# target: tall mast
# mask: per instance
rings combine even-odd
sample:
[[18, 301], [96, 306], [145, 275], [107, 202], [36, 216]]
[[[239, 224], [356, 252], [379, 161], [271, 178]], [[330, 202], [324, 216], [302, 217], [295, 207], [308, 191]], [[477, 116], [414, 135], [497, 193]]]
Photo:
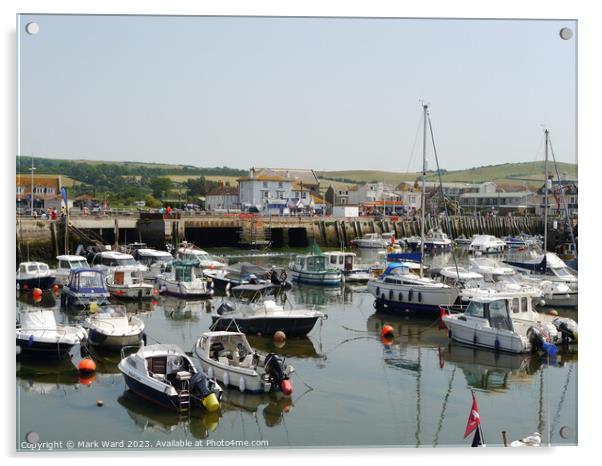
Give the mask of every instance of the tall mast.
[[423, 156], [422, 179], [421, 204], [421, 243], [420, 250], [421, 254], [420, 265], [420, 276], [423, 277], [423, 267], [424, 245], [424, 241], [425, 237], [424, 233], [425, 211], [426, 204], [425, 193], [426, 160], [426, 146], [427, 124], [427, 119], [428, 105], [423, 103]]
[[548, 157], [549, 135], [549, 131], [546, 127], [545, 132], [545, 170], [544, 193], [544, 255], [547, 251], [547, 241], [548, 219]]

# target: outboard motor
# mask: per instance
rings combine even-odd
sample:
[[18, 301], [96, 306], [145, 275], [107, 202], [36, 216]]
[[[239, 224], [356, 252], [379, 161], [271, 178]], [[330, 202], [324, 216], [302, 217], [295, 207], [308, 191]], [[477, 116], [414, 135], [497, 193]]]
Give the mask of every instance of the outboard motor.
[[540, 350], [553, 357], [556, 356], [558, 350], [555, 345], [549, 342], [550, 338], [548, 332], [542, 327], [538, 326], [534, 326], [528, 330], [527, 335], [532, 346], [533, 351], [540, 351]]
[[276, 270], [273, 270], [271, 274], [270, 280], [272, 284], [279, 286], [282, 284], [282, 283], [278, 274]]
[[285, 395], [290, 395], [292, 392], [292, 385], [288, 377], [284, 372], [284, 365], [281, 359], [273, 353], [269, 353], [266, 357], [264, 367], [265, 371], [270, 377], [270, 382], [274, 385], [279, 386]]
[[578, 328], [577, 324], [573, 319], [557, 317], [553, 321], [553, 323], [556, 328], [561, 334], [563, 343], [567, 343], [571, 340], [577, 343], [578, 339]]
[[217, 389], [215, 381], [208, 378], [204, 372], [200, 371], [191, 377], [190, 384], [190, 390], [192, 394], [200, 398], [203, 405], [208, 411], [213, 412], [218, 410], [220, 406], [219, 399], [221, 396], [221, 390]]
[[216, 311], [218, 315], [222, 315], [225, 313], [229, 313], [234, 311], [234, 307], [231, 303], [227, 302], [225, 302], [220, 305]]

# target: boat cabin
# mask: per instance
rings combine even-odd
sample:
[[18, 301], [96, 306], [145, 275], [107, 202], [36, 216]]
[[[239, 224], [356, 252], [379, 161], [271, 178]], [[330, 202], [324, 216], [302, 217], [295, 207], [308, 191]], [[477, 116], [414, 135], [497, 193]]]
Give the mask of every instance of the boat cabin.
[[106, 290], [104, 276], [102, 271], [95, 269], [76, 269], [71, 272], [68, 281], [68, 287], [73, 290], [86, 291], [90, 290], [96, 292], [105, 292]]
[[155, 264], [165, 264], [173, 261], [173, 256], [169, 253], [165, 251], [161, 251], [152, 249], [143, 248], [137, 250], [137, 258], [140, 263], [148, 267], [149, 267]]
[[50, 274], [50, 270], [48, 265], [44, 263], [40, 262], [25, 262], [20, 264], [17, 274], [17, 278], [19, 278], [45, 276]]
[[497, 299], [493, 300], [489, 299], [476, 299], [471, 301], [462, 316], [458, 317], [459, 320], [466, 320], [472, 318], [483, 319], [487, 320], [491, 328], [513, 331], [514, 329], [510, 312], [509, 304], [507, 299]]
[[56, 257], [57, 261], [57, 270], [71, 270], [81, 268], [89, 268], [89, 265], [85, 257], [77, 255], [61, 255]]
[[177, 390], [182, 389], [182, 382], [190, 379], [192, 375], [196, 373], [196, 369], [191, 361], [180, 348], [175, 345], [156, 344], [141, 348], [134, 356], [127, 358], [127, 362], [137, 369], [146, 373], [152, 378], [161, 382], [171, 385]]
[[318, 272], [323, 271], [329, 268], [327, 264], [327, 257], [324, 255], [311, 255], [309, 256], [298, 256], [297, 259], [301, 270], [312, 272]]
[[174, 277], [175, 280], [179, 282], [192, 282], [197, 278], [195, 272], [194, 274], [194, 269], [198, 264], [195, 262], [180, 260], [175, 260], [175, 261], [168, 263], [165, 268], [165, 274]]
[[115, 251], [103, 251], [95, 255], [92, 261], [92, 266], [95, 267], [103, 266], [106, 267], [110, 267], [139, 266], [135, 260], [132, 255], [119, 252]]
[[351, 271], [354, 269], [356, 254], [351, 252], [343, 252], [336, 251], [332, 252], [325, 252], [324, 254], [327, 258], [327, 262], [330, 267], [346, 271]]

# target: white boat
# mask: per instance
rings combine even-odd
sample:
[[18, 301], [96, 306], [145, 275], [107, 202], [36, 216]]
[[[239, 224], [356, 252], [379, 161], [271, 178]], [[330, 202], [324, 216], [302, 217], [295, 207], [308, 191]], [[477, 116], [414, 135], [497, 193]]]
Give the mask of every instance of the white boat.
[[421, 277], [410, 271], [408, 267], [400, 263], [390, 263], [384, 273], [379, 277], [369, 279], [367, 290], [376, 298], [375, 307], [396, 312], [415, 312], [422, 313], [439, 311], [439, 306], [444, 304], [449, 305], [453, 304], [459, 296], [459, 292], [457, 288], [448, 285], [427, 277]]
[[126, 268], [144, 273], [147, 269], [147, 267], [137, 262], [132, 255], [116, 251], [102, 251], [95, 254], [91, 262], [91, 267], [101, 270], [105, 273], [105, 277], [109, 275], [118, 267], [123, 269]]
[[509, 256], [503, 261], [507, 264], [513, 267], [515, 271], [524, 275], [524, 279], [534, 282], [540, 281], [546, 295], [546, 304], [551, 306], [566, 307], [576, 307], [578, 304], [578, 278], [575, 272], [566, 265], [556, 254], [549, 252], [545, 254], [538, 254], [533, 251], [531, 251], [525, 260], [524, 255], [519, 257], [515, 256]]
[[372, 276], [367, 265], [357, 265], [356, 263], [357, 255], [352, 252], [334, 251], [324, 252], [324, 254], [327, 258], [327, 262], [328, 266], [341, 271], [345, 278], [345, 283], [366, 283]]
[[214, 294], [213, 284], [210, 280], [201, 276], [197, 276], [196, 267], [198, 262], [189, 262], [181, 260], [176, 260], [166, 265], [165, 271], [157, 276], [156, 281], [156, 286], [160, 293], [165, 293], [183, 298], [204, 297], [210, 297]]
[[85, 340], [87, 336], [86, 332], [81, 326], [57, 325], [54, 312], [48, 309], [30, 309], [28, 310], [19, 310], [16, 331], [16, 344], [21, 348], [21, 354], [26, 355], [44, 356], [54, 358], [62, 358], [66, 356], [74, 346]]
[[308, 255], [300, 255], [296, 256], [295, 260], [289, 263], [289, 268], [291, 271], [291, 276], [292, 280], [297, 282], [324, 286], [340, 286], [344, 277], [341, 271], [330, 266], [327, 260], [327, 256], [323, 254], [312, 254]]
[[16, 276], [16, 282], [18, 290], [29, 291], [38, 288], [43, 291], [51, 288], [55, 282], [55, 276], [47, 264], [40, 262], [24, 262], [19, 265]]
[[173, 256], [169, 252], [146, 248], [142, 248], [135, 251], [135, 259], [141, 264], [147, 267], [147, 271], [143, 272], [143, 277], [147, 280], [154, 281], [157, 275], [163, 272], [166, 265], [174, 260]]
[[446, 234], [440, 229], [436, 229], [428, 232], [424, 240], [424, 250], [435, 253], [436, 252], [441, 252], [450, 251], [452, 247], [453, 243]]
[[226, 268], [227, 264], [224, 260], [219, 259], [211, 255], [206, 251], [196, 247], [190, 243], [182, 242], [176, 253], [176, 258], [188, 262], [196, 262], [197, 273], [200, 274], [207, 270], [223, 269]]
[[210, 413], [219, 410], [222, 390], [219, 384], [197, 369], [191, 359], [176, 345], [157, 344], [142, 347], [135, 353], [121, 359], [117, 367], [123, 375], [130, 390], [145, 399], [162, 407], [180, 412], [188, 412], [191, 408], [204, 406]]
[[114, 298], [129, 300], [149, 300], [153, 298], [155, 289], [153, 285], [144, 281], [141, 271], [132, 269], [128, 267], [115, 267], [110, 275], [106, 277], [106, 284], [109, 292]]
[[194, 352], [201, 361], [202, 367], [209, 376], [214, 377], [226, 386], [232, 386], [237, 388], [242, 392], [251, 392], [262, 393], [278, 390], [289, 396], [292, 392], [290, 377], [295, 368], [282, 361], [279, 357], [272, 353], [265, 355], [257, 352], [252, 349], [245, 335], [241, 332], [219, 331], [211, 331], [201, 334], [194, 347]]
[[[227, 330], [235, 326], [243, 333], [254, 335], [272, 336], [278, 331], [283, 331], [287, 337], [305, 336], [312, 330], [319, 319], [326, 319], [325, 314], [315, 309], [303, 309], [297, 308], [285, 309], [284, 306], [278, 304], [272, 299], [260, 299], [256, 300], [241, 300], [233, 302], [224, 302], [210, 314], [213, 321], [212, 330]], [[262, 293], [258, 290], [258, 294]]]
[[108, 349], [118, 349], [128, 346], [139, 346], [143, 344], [143, 334], [145, 326], [142, 320], [136, 316], [130, 315], [129, 317], [124, 306], [109, 306], [100, 306], [83, 321], [88, 333], [88, 341], [91, 345]]
[[71, 270], [82, 268], [88, 268], [89, 266], [87, 261], [85, 257], [78, 255], [60, 255], [56, 257], [57, 262], [57, 266], [54, 272], [56, 279], [56, 283], [61, 286], [67, 285]]
[[351, 244], [359, 248], [370, 249], [386, 249], [388, 245], [392, 242], [390, 236], [389, 238], [378, 233], [367, 233], [361, 238], [357, 238], [351, 241]]
[[514, 296], [529, 296], [531, 300], [540, 305], [545, 304], [544, 297], [544, 293], [541, 287], [530, 284], [523, 281], [504, 280], [494, 281], [486, 281], [480, 273], [460, 267], [451, 266], [442, 268], [438, 272], [442, 282], [459, 289], [461, 301], [465, 302], [477, 297]]
[[506, 242], [494, 236], [490, 235], [475, 235], [472, 240], [468, 248], [469, 252], [486, 254], [497, 253], [502, 253], [506, 248]]
[[555, 344], [568, 339], [577, 340], [577, 327], [575, 322], [570, 319], [556, 317], [545, 314], [540, 314], [533, 311], [530, 296], [495, 297], [474, 297], [463, 313], [444, 313], [441, 318], [449, 330], [448, 336], [453, 340], [467, 345], [514, 353], [522, 353], [531, 351], [542, 350], [553, 356], [556, 352]]

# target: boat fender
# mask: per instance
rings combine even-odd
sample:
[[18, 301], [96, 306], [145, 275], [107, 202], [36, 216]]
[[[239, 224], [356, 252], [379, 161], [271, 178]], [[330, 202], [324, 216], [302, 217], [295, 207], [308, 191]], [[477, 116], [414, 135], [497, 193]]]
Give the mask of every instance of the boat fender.
[[448, 337], [451, 341], [452, 337], [452, 331], [450, 330], [448, 330]]
[[146, 346], [147, 344], [147, 336], [146, 332], [143, 332], [141, 336], [142, 342], [143, 342], [143, 346]]
[[376, 295], [379, 295], [380, 293], [380, 287], [376, 287]]
[[418, 292], [418, 302], [422, 302], [422, 296], [421, 292]]
[[403, 294], [404, 293], [400, 292], [398, 297], [400, 302], [404, 301], [403, 300]]
[[500, 349], [500, 342], [498, 338], [496, 337], [495, 341], [494, 346], [495, 351], [498, 352]]
[[391, 300], [392, 302], [393, 298], [393, 290], [390, 290], [389, 293], [389, 300]]
[[213, 378], [213, 367], [209, 366], [208, 371], [207, 369], [207, 374], [209, 378]]
[[34, 335], [30, 335], [28, 339], [28, 343], [26, 344], [30, 347], [33, 346], [34, 340]]
[[478, 342], [476, 331], [475, 332], [473, 336], [473, 344], [476, 346]]
[[228, 386], [229, 384], [229, 373], [225, 371], [224, 370], [223, 381], [224, 385]]
[[408, 301], [411, 302], [413, 298], [413, 291], [411, 288], [408, 292]]
[[245, 391], [245, 381], [242, 375], [239, 380], [239, 389], [241, 393]]

